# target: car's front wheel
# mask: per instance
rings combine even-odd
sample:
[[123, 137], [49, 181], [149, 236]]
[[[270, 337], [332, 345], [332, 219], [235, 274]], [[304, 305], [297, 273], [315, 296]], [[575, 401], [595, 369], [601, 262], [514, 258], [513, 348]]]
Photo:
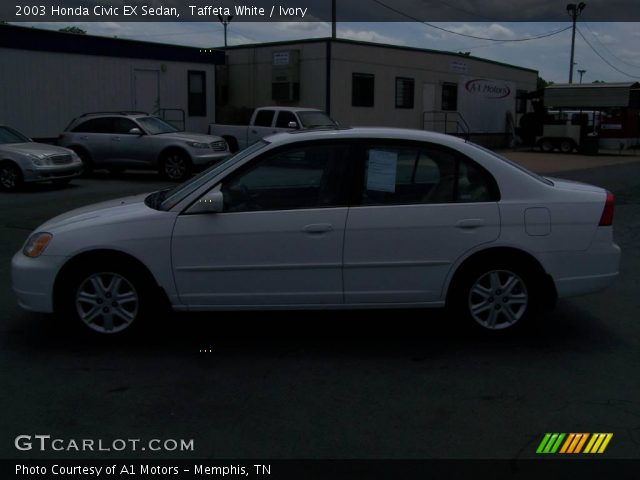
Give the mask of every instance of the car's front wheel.
[[22, 172], [18, 166], [12, 162], [8, 161], [0, 163], [0, 189], [6, 191], [17, 191], [23, 184], [23, 177]]
[[63, 295], [62, 311], [65, 317], [70, 317], [78, 324], [94, 332], [102, 334], [115, 334], [131, 330], [139, 325], [148, 314], [151, 307], [150, 285], [145, 276], [138, 268], [115, 261], [108, 262], [98, 262], [91, 265], [76, 268], [71, 274]]
[[451, 306], [456, 313], [473, 325], [487, 331], [495, 331], [520, 328], [527, 323], [536, 314], [541, 303], [538, 285], [535, 274], [529, 269], [510, 262], [483, 262], [466, 269], [452, 286], [455, 290], [451, 299]]
[[160, 163], [160, 174], [166, 179], [174, 181], [184, 181], [190, 176], [192, 168], [191, 161], [187, 154], [179, 150], [172, 150], [163, 154]]

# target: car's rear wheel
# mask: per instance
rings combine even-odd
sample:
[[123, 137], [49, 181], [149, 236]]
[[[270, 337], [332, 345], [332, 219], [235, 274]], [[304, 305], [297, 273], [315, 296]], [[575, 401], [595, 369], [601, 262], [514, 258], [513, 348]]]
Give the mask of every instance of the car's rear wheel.
[[520, 328], [528, 323], [538, 313], [538, 308], [542, 303], [539, 297], [539, 290], [535, 274], [525, 267], [510, 262], [490, 261], [484, 261], [470, 266], [464, 270], [453, 286], [454, 292], [451, 299], [453, 310], [470, 324], [485, 331], [499, 331]]
[[93, 171], [94, 167], [93, 161], [90, 155], [84, 148], [76, 147], [70, 147], [78, 156], [82, 162], [83, 167], [82, 170], [82, 175], [84, 176], [88, 175]]
[[135, 329], [147, 315], [151, 307], [151, 286], [140, 269], [117, 261], [101, 261], [76, 268], [72, 273], [63, 294], [62, 312], [67, 317], [75, 320], [76, 325], [80, 325], [93, 332], [101, 334], [117, 334]]
[[565, 139], [560, 142], [559, 148], [562, 153], [570, 153], [574, 150], [575, 146], [575, 144], [572, 140], [568, 139]]
[[540, 144], [540, 147], [543, 152], [548, 153], [553, 151], [555, 147], [553, 142], [549, 139], [542, 139], [539, 144]]
[[166, 179], [174, 181], [184, 181], [190, 176], [192, 168], [191, 162], [189, 156], [185, 153], [179, 150], [172, 150], [163, 154], [160, 164], [160, 174]]
[[0, 188], [4, 191], [15, 191], [21, 188], [24, 181], [22, 172], [16, 164], [10, 161], [7, 161], [0, 163]]

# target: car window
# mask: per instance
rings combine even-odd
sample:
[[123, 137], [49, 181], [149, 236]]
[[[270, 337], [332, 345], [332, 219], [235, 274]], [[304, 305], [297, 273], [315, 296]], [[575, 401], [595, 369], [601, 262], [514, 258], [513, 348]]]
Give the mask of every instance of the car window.
[[161, 119], [157, 117], [148, 116], [150, 117], [141, 117], [136, 119], [142, 127], [148, 134], [153, 135], [177, 132], [178, 129]]
[[235, 212], [269, 210], [283, 210], [309, 208], [319, 208], [346, 205], [348, 194], [348, 154], [349, 148], [347, 144], [317, 144], [285, 148], [275, 153], [269, 153], [253, 162], [249, 167], [222, 184], [226, 212]]
[[110, 117], [102, 117], [90, 119], [81, 123], [77, 126], [73, 128], [72, 132], [91, 133], [113, 133], [112, 118]]
[[280, 111], [277, 118], [276, 123], [276, 128], [290, 128], [288, 124], [291, 122], [298, 124], [298, 122], [295, 116], [292, 112], [288, 111]]
[[129, 131], [133, 128], [139, 128], [134, 122], [129, 119], [122, 117], [117, 117], [113, 119], [113, 132], [117, 134], [129, 134]]
[[304, 127], [309, 129], [314, 128], [331, 127], [335, 127], [336, 123], [328, 116], [324, 112], [314, 111], [299, 111], [298, 116], [301, 122]]
[[364, 180], [363, 184], [362, 205], [422, 204], [462, 202], [483, 202], [495, 199], [494, 183], [486, 171], [465, 157], [452, 150], [431, 146], [413, 145], [409, 146], [387, 145], [382, 144], [371, 146], [365, 150]]
[[276, 111], [270, 110], [261, 110], [257, 112], [254, 123], [255, 126], [268, 127], [272, 125], [273, 118]]

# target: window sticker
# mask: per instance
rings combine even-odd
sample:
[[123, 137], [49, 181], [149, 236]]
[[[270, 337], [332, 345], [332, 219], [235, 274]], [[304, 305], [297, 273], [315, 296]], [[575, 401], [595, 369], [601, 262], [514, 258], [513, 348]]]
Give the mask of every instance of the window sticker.
[[367, 179], [366, 186], [367, 190], [395, 193], [397, 164], [398, 160], [398, 153], [379, 150], [370, 150], [367, 165]]

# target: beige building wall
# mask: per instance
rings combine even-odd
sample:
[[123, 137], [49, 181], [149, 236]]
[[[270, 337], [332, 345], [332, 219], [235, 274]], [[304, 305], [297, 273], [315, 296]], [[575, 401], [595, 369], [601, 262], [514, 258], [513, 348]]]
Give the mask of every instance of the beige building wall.
[[[215, 113], [215, 68], [213, 64], [125, 58], [55, 52], [0, 48], [0, 56], [3, 65], [11, 65], [11, 75], [2, 75], [2, 88], [0, 92], [0, 122], [11, 126], [31, 137], [40, 138], [55, 138], [73, 118], [86, 112], [103, 111], [137, 110], [134, 75], [139, 71], [157, 72], [159, 108], [177, 108], [185, 110], [186, 130], [206, 133], [209, 122], [213, 121]], [[189, 70], [206, 71], [207, 116], [188, 117], [188, 87], [187, 74]]]

